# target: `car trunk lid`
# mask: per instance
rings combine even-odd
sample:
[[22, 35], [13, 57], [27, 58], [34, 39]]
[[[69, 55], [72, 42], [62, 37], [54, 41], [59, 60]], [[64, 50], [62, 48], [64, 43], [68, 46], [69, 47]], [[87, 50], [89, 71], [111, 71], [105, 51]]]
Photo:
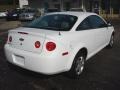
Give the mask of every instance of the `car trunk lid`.
[[[45, 33], [40, 33], [39, 30], [30, 28], [17, 28], [19, 29], [9, 31], [9, 33], [8, 37], [12, 36], [10, 37], [12, 37], [12, 41], [13, 42], [9, 43], [11, 47], [26, 51], [38, 53], [41, 53], [45, 39], [46, 36]], [[40, 42], [40, 47], [38, 48], [35, 47], [35, 42], [38, 41]]]

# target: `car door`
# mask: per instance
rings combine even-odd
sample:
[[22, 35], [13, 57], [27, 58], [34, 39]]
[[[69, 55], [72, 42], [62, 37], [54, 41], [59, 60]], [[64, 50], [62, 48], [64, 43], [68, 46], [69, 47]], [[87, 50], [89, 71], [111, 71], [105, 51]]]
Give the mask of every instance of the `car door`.
[[88, 55], [90, 55], [90, 57], [97, 48], [96, 42], [97, 44], [98, 41], [94, 40], [99, 37], [96, 35], [96, 30], [94, 30], [93, 31], [92, 26], [90, 22], [89, 17], [88, 17], [84, 19], [78, 26], [76, 30], [76, 34], [75, 38], [76, 36], [78, 41], [76, 42], [79, 42], [85, 45], [83, 46], [86, 47], [88, 50]]
[[108, 27], [106, 26], [108, 26], [103, 19], [96, 15], [93, 15], [89, 17], [90, 22], [92, 27], [92, 29], [95, 33], [96, 38], [95, 39], [98, 50], [100, 47], [100, 49], [104, 47], [105, 46], [106, 46], [108, 39], [107, 37], [108, 33], [107, 35], [108, 31]]
[[77, 31], [76, 35], [78, 39], [78, 42], [80, 42], [84, 43], [85, 47], [87, 47], [88, 51], [88, 53], [90, 56], [94, 54], [104, 47], [106, 43], [106, 38], [107, 40], [106, 35], [106, 28], [107, 30], [105, 22], [99, 17], [95, 15], [90, 15], [92, 16], [89, 16], [80, 23], [76, 30]]

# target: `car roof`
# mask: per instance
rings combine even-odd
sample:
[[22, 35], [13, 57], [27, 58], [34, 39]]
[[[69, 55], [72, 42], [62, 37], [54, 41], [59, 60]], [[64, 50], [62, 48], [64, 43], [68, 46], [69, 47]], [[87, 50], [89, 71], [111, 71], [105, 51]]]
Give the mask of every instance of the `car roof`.
[[58, 14], [62, 14], [71, 15], [79, 17], [83, 17], [81, 16], [85, 17], [84, 16], [97, 15], [97, 14], [89, 12], [79, 12], [75, 11], [77, 12], [73, 11], [66, 11], [64, 12], [56, 12], [47, 14], [47, 15]]

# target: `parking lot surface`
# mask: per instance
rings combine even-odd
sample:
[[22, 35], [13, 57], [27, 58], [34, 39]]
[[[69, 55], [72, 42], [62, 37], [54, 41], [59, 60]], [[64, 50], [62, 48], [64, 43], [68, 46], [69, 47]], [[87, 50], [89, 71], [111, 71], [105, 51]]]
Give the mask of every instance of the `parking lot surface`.
[[[67, 77], [65, 73], [60, 74], [56, 75], [48, 76], [33, 72], [26, 70], [10, 64], [6, 61], [6, 59], [4, 55], [4, 50], [3, 48], [5, 43], [7, 39], [7, 30], [11, 28], [8, 28], [4, 30], [0, 29], [0, 71], [0, 90], [120, 90], [120, 23], [119, 19], [118, 21], [114, 20], [116, 21], [112, 21], [116, 31], [115, 36], [115, 43], [113, 48], [112, 49], [108, 49], [106, 48], [101, 51], [94, 56], [86, 62], [86, 64], [85, 71], [82, 73], [80, 78], [78, 79], [74, 79]], [[6, 20], [2, 19], [1, 21], [0, 19], [0, 27], [3, 22], [6, 27]], [[26, 22], [22, 22], [23, 25]], [[16, 22], [12, 22], [12, 24], [14, 23]], [[15, 28], [14, 26], [13, 28]]]

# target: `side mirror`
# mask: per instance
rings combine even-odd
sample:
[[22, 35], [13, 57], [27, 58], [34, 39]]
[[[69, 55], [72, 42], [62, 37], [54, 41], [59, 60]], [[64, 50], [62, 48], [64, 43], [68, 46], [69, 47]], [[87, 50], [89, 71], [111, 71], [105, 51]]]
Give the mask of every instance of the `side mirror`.
[[107, 23], [108, 27], [111, 26], [112, 26], [109, 20]]

